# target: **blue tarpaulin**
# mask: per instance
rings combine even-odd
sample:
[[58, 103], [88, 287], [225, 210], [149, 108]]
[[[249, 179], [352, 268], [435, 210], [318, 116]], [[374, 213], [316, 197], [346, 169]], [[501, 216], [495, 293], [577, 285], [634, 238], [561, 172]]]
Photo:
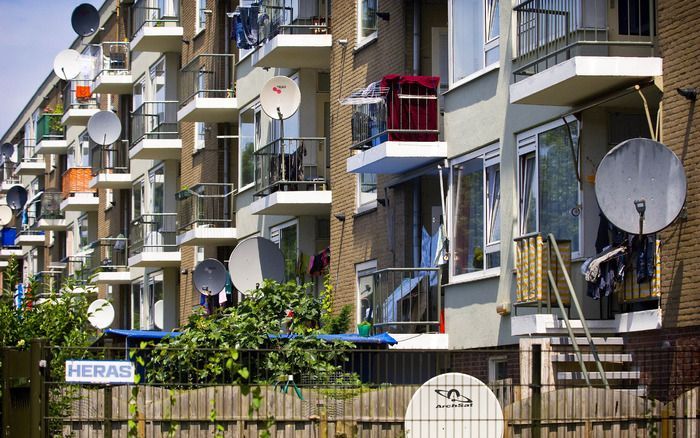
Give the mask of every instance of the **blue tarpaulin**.
[[[368, 337], [364, 337], [357, 334], [326, 334], [316, 335], [316, 337], [325, 341], [333, 342], [334, 341], [345, 341], [357, 344], [397, 345], [397, 341], [387, 333], [380, 334]], [[298, 337], [298, 335], [268, 335], [272, 338], [289, 338]]]

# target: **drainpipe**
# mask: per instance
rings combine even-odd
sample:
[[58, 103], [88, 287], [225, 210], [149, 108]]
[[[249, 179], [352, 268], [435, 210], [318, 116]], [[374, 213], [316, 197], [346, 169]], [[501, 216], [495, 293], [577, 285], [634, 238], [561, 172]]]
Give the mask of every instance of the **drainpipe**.
[[[223, 163], [223, 177], [224, 183], [229, 184], [230, 182], [230, 173], [229, 169], [230, 165], [230, 154], [231, 140], [228, 138], [224, 140]], [[224, 17], [224, 27], [225, 33], [224, 42], [225, 48], [224, 53], [228, 55], [230, 50], [230, 37], [229, 28], [230, 20], [226, 17]], [[225, 77], [227, 84], [233, 86], [233, 78], [230, 69], [230, 58], [226, 56], [225, 69]], [[229, 208], [233, 206], [228, 202], [224, 202], [224, 214], [227, 219], [233, 217]], [[230, 136], [231, 134], [231, 125], [229, 122], [224, 129], [225, 135]], [[227, 2], [222, 2], [224, 3], [223, 7], [226, 8]], [[228, 188], [223, 189], [228, 191]]]
[[415, 76], [420, 75], [420, 53], [421, 31], [421, 13], [420, 0], [413, 0], [413, 75]]
[[419, 267], [421, 262], [420, 258], [421, 238], [421, 232], [419, 223], [420, 221], [420, 182], [417, 177], [413, 185], [413, 257], [413, 267]]

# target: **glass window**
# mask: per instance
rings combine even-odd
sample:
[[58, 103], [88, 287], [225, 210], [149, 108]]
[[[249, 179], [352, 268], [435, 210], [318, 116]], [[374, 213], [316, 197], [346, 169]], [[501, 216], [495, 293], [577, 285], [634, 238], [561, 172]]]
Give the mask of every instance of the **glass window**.
[[358, 0], [357, 6], [358, 16], [358, 45], [360, 45], [367, 40], [375, 36], [377, 32], [377, 17], [376, 13], [378, 10], [378, 0]]
[[285, 263], [285, 277], [286, 281], [294, 280], [297, 276], [297, 268], [296, 270], [298, 251], [298, 239], [297, 224], [296, 222], [292, 222], [275, 227], [270, 230], [270, 240], [278, 244], [281, 251], [284, 257]]
[[490, 146], [484, 151], [456, 160], [452, 165], [452, 234], [453, 238], [452, 275], [456, 276], [473, 273], [500, 266], [500, 172], [498, 146]]
[[254, 153], [256, 149], [256, 139], [259, 138], [259, 127], [256, 127], [256, 121], [261, 119], [255, 115], [260, 112], [253, 107], [241, 113], [240, 117], [239, 132], [239, 176], [240, 186], [244, 187], [254, 182], [255, 174], [255, 166]]
[[151, 329], [155, 328], [155, 321], [154, 304], [158, 301], [163, 299], [163, 273], [161, 272], [149, 275], [148, 293], [144, 303], [143, 313], [147, 315], [147, 320], [148, 322], [147, 327]]
[[133, 94], [132, 101], [134, 110], [138, 108], [142, 105], [144, 99], [145, 87], [145, 77], [141, 77], [134, 85], [133, 88]]
[[164, 166], [161, 166], [149, 172], [151, 208], [150, 213], [164, 213], [164, 190], [165, 186], [164, 175]]
[[452, 31], [451, 53], [452, 57], [452, 82], [458, 81], [494, 63], [499, 61], [499, 37], [500, 33], [499, 22], [499, 0], [452, 0], [451, 5], [452, 14], [450, 24]]
[[200, 32], [206, 28], [206, 15], [203, 11], [207, 9], [206, 0], [197, 0], [196, 5], [196, 27], [195, 32]]
[[79, 239], [78, 243], [81, 250], [87, 247], [90, 242], [89, 240], [88, 221], [88, 216], [83, 214], [78, 220], [78, 227]]
[[195, 134], [194, 149], [197, 150], [203, 149], [205, 147], [206, 131], [206, 124], [203, 122], [195, 122]]
[[139, 281], [132, 283], [131, 288], [131, 328], [136, 330], [141, 329], [141, 315], [142, 297], [143, 285], [140, 279]]
[[520, 226], [521, 234], [535, 233], [551, 233], [559, 240], [571, 240], [573, 253], [578, 253], [580, 246], [580, 219], [578, 214], [580, 201], [573, 145], [577, 144], [578, 125], [575, 120], [569, 122], [569, 129], [563, 122], [555, 122], [521, 135], [519, 143], [520, 153], [520, 175], [519, 182], [520, 204]]
[[373, 202], [377, 200], [377, 174], [363, 173], [358, 175], [358, 208]]
[[376, 260], [356, 265], [357, 285], [357, 309], [358, 307], [357, 323], [361, 323], [363, 321], [373, 322], [373, 303], [374, 281], [374, 273], [376, 270], [377, 265]]
[[143, 179], [141, 179], [132, 185], [132, 219], [136, 219], [142, 215], [144, 194], [144, 183]]

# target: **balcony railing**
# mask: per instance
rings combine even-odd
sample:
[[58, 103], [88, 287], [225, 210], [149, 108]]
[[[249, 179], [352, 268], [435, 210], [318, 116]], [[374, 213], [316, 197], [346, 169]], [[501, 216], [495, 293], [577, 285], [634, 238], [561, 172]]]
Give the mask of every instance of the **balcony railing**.
[[96, 77], [102, 74], [128, 74], [130, 71], [130, 50], [128, 42], [103, 42], [97, 45], [97, 52], [94, 58], [94, 69]]
[[143, 104], [132, 112], [132, 126], [131, 143], [130, 147], [133, 147], [144, 139], [175, 139], [179, 138], [177, 122], [177, 111], [179, 103], [176, 101], [150, 101], [141, 103]]
[[[391, 268], [380, 270], [374, 273], [374, 290], [370, 297], [363, 297], [369, 303], [364, 303], [365, 307], [371, 303], [371, 311], [369, 317], [376, 330], [383, 332], [408, 333], [437, 333], [440, 329], [440, 315], [442, 311], [441, 282], [442, 268]], [[364, 319], [369, 316], [363, 315]]]
[[36, 148], [34, 139], [23, 139], [17, 146], [17, 151], [18, 163], [26, 162], [27, 163], [35, 163], [40, 161], [42, 158], [36, 155]]
[[13, 185], [21, 184], [21, 177], [14, 175], [16, 164], [9, 160], [5, 159], [0, 165], [0, 170], [2, 177], [2, 184], [4, 190], [8, 188]]
[[439, 130], [439, 103], [437, 94], [439, 83], [439, 77], [420, 77], [406, 78], [396, 75], [387, 76], [380, 82], [376, 82], [363, 89], [357, 90], [341, 101], [341, 105], [353, 105], [353, 112], [351, 120], [352, 136], [351, 150], [365, 150], [388, 141], [433, 142], [438, 140]]
[[83, 255], [73, 255], [65, 257], [60, 262], [65, 266], [63, 270], [63, 280], [70, 278], [74, 280], [78, 286], [79, 285], [85, 284], [89, 281], [90, 275], [87, 262], [88, 257]]
[[179, 22], [179, 12], [177, 9], [179, 1], [172, 2], [170, 8], [161, 7], [151, 0], [142, 0], [136, 2], [132, 8], [132, 27], [133, 31], [132, 38], [144, 27], [161, 27], [175, 25]]
[[121, 140], [109, 145], [99, 145], [90, 141], [92, 173], [94, 175], [105, 172], [119, 174], [129, 173], [130, 165], [130, 161], [128, 155], [129, 142], [126, 140]]
[[325, 138], [281, 138], [268, 144], [255, 152], [255, 163], [257, 175], [256, 182], [256, 196], [265, 196], [280, 190], [323, 190], [328, 188], [328, 180], [326, 140]]
[[64, 212], [60, 209], [60, 204], [63, 198], [63, 194], [61, 192], [53, 191], [46, 191], [42, 193], [39, 204], [38, 219], [64, 219], [65, 217]]
[[127, 259], [128, 239], [121, 237], [116, 237], [112, 238], [104, 238], [96, 240], [89, 245], [93, 250], [88, 257], [86, 262], [89, 269], [92, 274], [99, 272], [110, 272], [123, 271], [128, 269]]
[[73, 167], [64, 172], [62, 179], [62, 193], [64, 200], [76, 193], [95, 193], [95, 189], [89, 187], [92, 176], [91, 168], [87, 167]]
[[181, 191], [176, 194], [177, 206], [178, 227], [179, 231], [197, 227], [212, 227], [223, 228], [234, 227], [234, 198], [235, 192], [233, 184], [198, 184], [190, 188]]
[[93, 84], [92, 80], [72, 80], [67, 82], [63, 92], [63, 106], [64, 114], [73, 108], [97, 108], [97, 95], [92, 92]]
[[180, 81], [180, 106], [185, 106], [196, 97], [205, 98], [231, 98], [235, 97], [235, 90], [233, 80], [233, 72], [235, 61], [235, 56], [228, 54], [202, 54], [197, 56], [186, 66], [181, 70]]
[[131, 222], [131, 226], [130, 233], [131, 243], [129, 247], [129, 257], [145, 252], [173, 252], [178, 251], [178, 247], [176, 243], [177, 225], [177, 213], [152, 213], [150, 214], [144, 214]]
[[39, 272], [34, 275], [34, 279], [36, 282], [36, 290], [32, 291], [32, 297], [35, 299], [47, 298], [52, 294], [59, 294], [63, 277], [61, 271], [49, 270]]
[[[648, 57], [652, 55], [655, 32], [655, 2], [646, 0], [631, 0], [620, 3], [613, 10], [605, 0], [524, 0], [515, 6], [517, 53], [514, 72], [515, 80], [537, 73], [577, 55], [607, 55], [613, 46], [635, 46], [639, 48], [650, 48]], [[616, 11], [618, 25], [617, 34], [613, 34], [608, 21]]]
[[65, 131], [61, 121], [63, 114], [59, 113], [45, 113], [38, 119], [37, 130], [37, 144], [43, 140], [65, 140]]
[[[260, 9], [260, 15], [270, 18], [264, 22], [266, 23], [261, 30], [261, 44], [272, 39], [279, 34], [324, 34], [328, 33], [330, 22], [330, 3], [326, 1], [327, 9], [322, 9], [318, 8], [318, 1], [302, 0], [299, 3], [305, 8], [295, 11], [291, 5], [292, 2], [281, 0], [267, 0], [262, 2]], [[302, 17], [298, 16], [303, 12], [301, 10], [308, 12]]]

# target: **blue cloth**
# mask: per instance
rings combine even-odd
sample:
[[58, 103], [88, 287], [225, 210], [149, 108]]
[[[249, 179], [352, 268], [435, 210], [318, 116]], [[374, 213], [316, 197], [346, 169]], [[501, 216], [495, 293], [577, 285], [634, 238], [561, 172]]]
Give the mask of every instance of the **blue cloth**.
[[249, 7], [239, 7], [233, 14], [233, 22], [232, 31], [234, 34], [237, 46], [240, 49], [252, 49], [259, 43], [259, 29], [258, 22], [259, 8], [256, 4]]
[[[329, 342], [342, 341], [351, 342], [357, 344], [396, 345], [397, 341], [387, 333], [380, 334], [368, 337], [363, 337], [358, 334], [323, 334], [315, 335], [316, 338]], [[270, 339], [274, 339], [278, 338], [283, 339], [300, 337], [299, 335], [291, 334], [283, 334], [277, 335], [272, 334], [268, 335]]]
[[128, 340], [159, 340], [165, 337], [170, 336], [174, 337], [179, 335], [182, 333], [178, 332], [159, 331], [137, 330], [113, 329], [107, 329], [103, 332], [106, 334], [110, 334], [124, 337]]

